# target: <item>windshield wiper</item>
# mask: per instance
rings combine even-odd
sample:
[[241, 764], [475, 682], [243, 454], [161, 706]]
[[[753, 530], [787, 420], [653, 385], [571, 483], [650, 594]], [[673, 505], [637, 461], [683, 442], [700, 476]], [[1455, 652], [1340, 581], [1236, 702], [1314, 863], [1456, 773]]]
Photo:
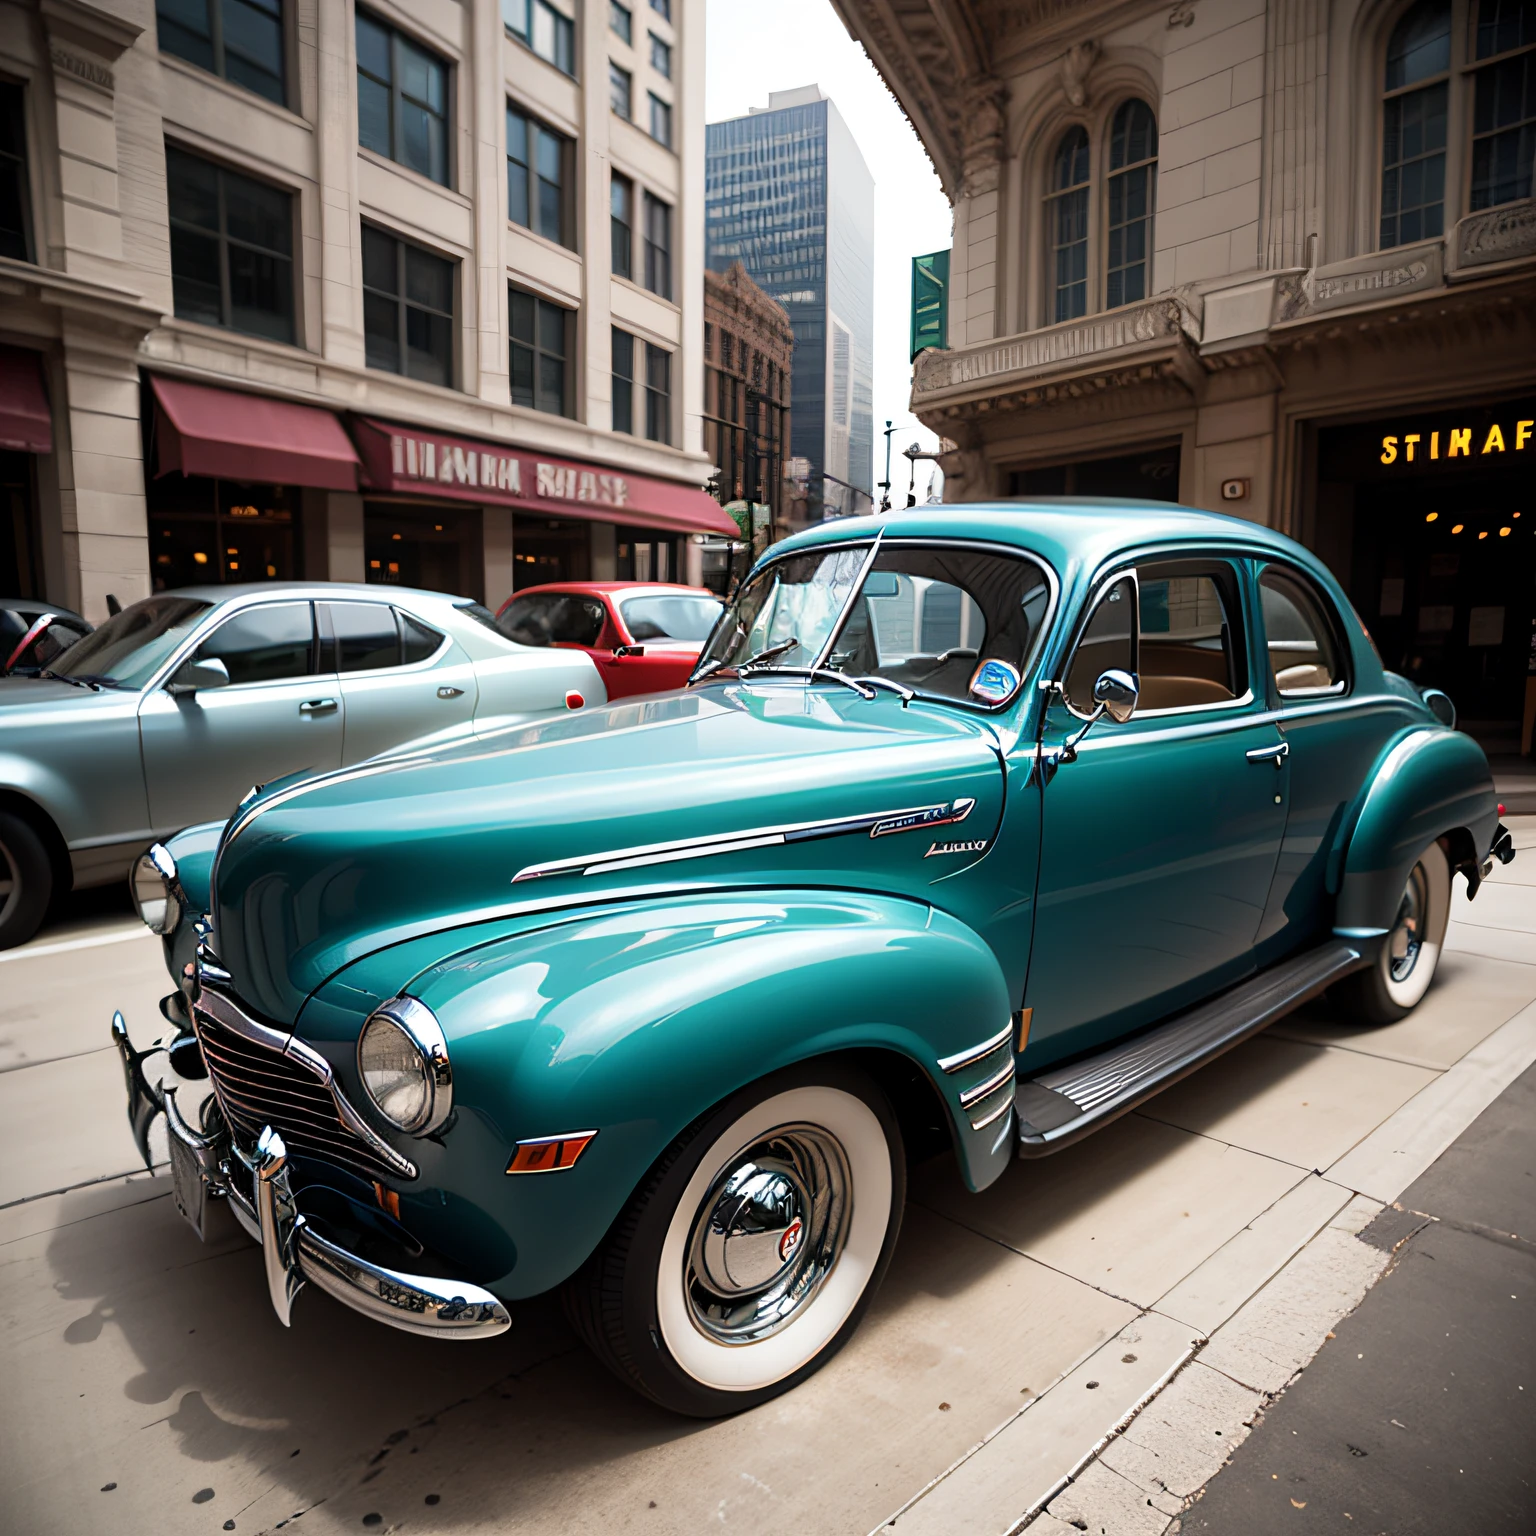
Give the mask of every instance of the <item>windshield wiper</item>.
[[721, 670], [731, 670], [742, 676], [748, 669], [758, 668], [767, 671], [766, 663], [799, 645], [798, 637], [791, 637], [784, 642], [768, 647], [740, 663], [730, 664], [723, 658], [716, 658], [694, 673], [689, 682], [699, 682]]
[[102, 685], [84, 676], [76, 676], [58, 673], [48, 669], [43, 669], [37, 674], [40, 678], [61, 681], [84, 688], [94, 693], [102, 691]]
[[796, 677], [837, 682], [850, 688], [865, 699], [872, 699], [876, 696], [874, 691], [862, 681], [851, 678], [830, 668], [814, 667], [781, 667], [764, 665], [750, 668], [745, 665], [737, 670], [744, 677], [748, 672], [769, 674], [773, 676]]

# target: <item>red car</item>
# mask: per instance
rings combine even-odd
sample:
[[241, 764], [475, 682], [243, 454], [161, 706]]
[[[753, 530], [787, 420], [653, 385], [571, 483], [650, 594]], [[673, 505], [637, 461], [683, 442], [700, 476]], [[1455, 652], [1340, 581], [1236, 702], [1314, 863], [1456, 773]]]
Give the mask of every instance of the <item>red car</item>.
[[724, 607], [719, 598], [705, 588], [673, 584], [616, 581], [556, 583], [527, 588], [508, 598], [496, 613], [497, 628], [518, 643], [535, 646], [566, 646], [586, 650], [597, 666], [610, 699], [681, 688], [694, 668], [701, 650]]

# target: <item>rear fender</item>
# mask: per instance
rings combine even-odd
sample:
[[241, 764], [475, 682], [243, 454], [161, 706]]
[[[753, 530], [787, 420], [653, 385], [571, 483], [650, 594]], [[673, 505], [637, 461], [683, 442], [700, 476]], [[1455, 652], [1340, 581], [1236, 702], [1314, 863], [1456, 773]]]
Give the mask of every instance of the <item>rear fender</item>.
[[1413, 728], [1397, 736], [1379, 758], [1351, 817], [1346, 818], [1329, 863], [1339, 891], [1334, 931], [1342, 937], [1366, 939], [1380, 937], [1391, 927], [1413, 864], [1431, 843], [1444, 838], [1453, 866], [1468, 874], [1469, 890], [1475, 893], [1478, 866], [1497, 829], [1497, 805], [1491, 773], [1482, 749], [1468, 736], [1438, 726]]
[[[1012, 1065], [1011, 1050], [995, 1050], [985, 1062], [943, 1069], [940, 1063], [1010, 1029], [1010, 1005], [1001, 970], [988, 947], [961, 922], [921, 904], [878, 896], [795, 891], [731, 893], [593, 913], [472, 949], [423, 971], [406, 989], [434, 1010], [447, 1036], [454, 1074], [456, 1122], [439, 1147], [424, 1139], [410, 1143], [426, 1185], [448, 1191], [438, 1202], [402, 1191], [402, 1208], [424, 1241], [461, 1244], [469, 1224], [437, 1220], [472, 1205], [506, 1235], [498, 1249], [511, 1263], [496, 1290], [509, 1298], [543, 1291], [565, 1279], [596, 1247], [647, 1170], [685, 1128], [736, 1090], [793, 1063], [833, 1053], [883, 1053], [893, 1067], [916, 1066], [943, 1105], [966, 1183], [980, 1189], [1000, 1175], [1010, 1158], [1012, 1116], [1004, 1113], [978, 1132], [960, 1094]], [[537, 1178], [505, 1175], [515, 1141], [598, 1130], [576, 1168]]]

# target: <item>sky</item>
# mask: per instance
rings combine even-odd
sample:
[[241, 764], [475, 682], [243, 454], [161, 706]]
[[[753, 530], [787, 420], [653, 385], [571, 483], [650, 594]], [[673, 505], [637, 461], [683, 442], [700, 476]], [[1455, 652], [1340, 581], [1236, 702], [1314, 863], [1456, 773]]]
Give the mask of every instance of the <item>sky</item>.
[[[950, 247], [952, 232], [950, 207], [920, 141], [860, 45], [851, 38], [827, 0], [707, 0], [706, 121], [715, 122], [746, 115], [750, 108], [767, 106], [768, 93], [816, 83], [835, 104], [851, 131], [875, 181], [875, 339], [873, 381], [875, 428], [874, 480], [884, 478], [884, 421], [893, 420], [892, 497], [895, 507], [904, 505], [910, 468], [899, 452], [915, 440], [931, 450], [938, 440], [910, 414], [909, 314], [911, 257]], [[931, 463], [916, 464], [918, 499], [926, 492]]]

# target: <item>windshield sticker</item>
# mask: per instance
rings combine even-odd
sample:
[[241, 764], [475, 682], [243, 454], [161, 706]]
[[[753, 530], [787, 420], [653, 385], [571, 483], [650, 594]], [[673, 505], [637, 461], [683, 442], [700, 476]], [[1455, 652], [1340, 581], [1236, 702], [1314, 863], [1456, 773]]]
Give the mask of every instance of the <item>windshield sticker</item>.
[[989, 704], [1000, 704], [1011, 698], [1021, 685], [1021, 677], [1017, 669], [1007, 662], [993, 658], [983, 661], [977, 668], [970, 681], [969, 690], [972, 696]]

